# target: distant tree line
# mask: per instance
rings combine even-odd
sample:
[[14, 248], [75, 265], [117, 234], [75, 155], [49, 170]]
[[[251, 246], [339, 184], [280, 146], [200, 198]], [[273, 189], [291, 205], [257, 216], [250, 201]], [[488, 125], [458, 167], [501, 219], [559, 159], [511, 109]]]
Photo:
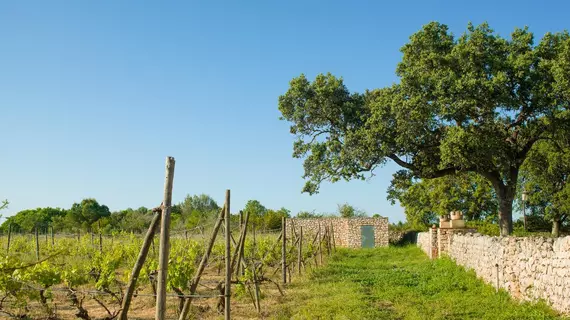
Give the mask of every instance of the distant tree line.
[[[318, 213], [314, 211], [301, 211], [295, 216], [298, 218], [317, 218], [338, 217], [348, 218], [357, 217], [367, 217], [368, 215], [365, 211], [357, 208], [347, 203], [337, 204], [337, 211], [333, 213]], [[373, 214], [372, 217], [380, 217], [380, 214]]]
[[[23, 210], [8, 218], [0, 226], [0, 230], [5, 233], [11, 224], [14, 232], [33, 232], [36, 227], [43, 232], [53, 229], [57, 232], [97, 232], [110, 233], [123, 231], [141, 233], [147, 229], [153, 216], [152, 210], [146, 207], [132, 208], [111, 212], [107, 206], [99, 203], [96, 199], [88, 198], [72, 205], [70, 209], [54, 208], [49, 207]], [[188, 195], [179, 203], [173, 205], [171, 212], [172, 217], [171, 224], [173, 230], [186, 230], [211, 226], [215, 223], [221, 208], [213, 198], [205, 194], [198, 195]], [[267, 208], [257, 200], [249, 200], [242, 211], [244, 217], [249, 212], [249, 224], [261, 231], [280, 230], [283, 217], [291, 217], [291, 211], [285, 208], [275, 209]], [[302, 218], [331, 217], [361, 217], [366, 216], [366, 212], [348, 204], [349, 203], [339, 204], [335, 213], [319, 213], [304, 211], [298, 212], [297, 217]], [[232, 218], [232, 223], [237, 223], [238, 215], [234, 214]], [[5, 201], [1, 208], [5, 208], [9, 204]]]
[[[122, 231], [139, 233], [145, 231], [148, 227], [153, 215], [151, 209], [144, 207], [140, 207], [136, 209], [129, 208], [122, 210], [111, 212], [107, 206], [99, 203], [96, 199], [88, 198], [72, 205], [70, 209], [54, 208], [49, 207], [23, 210], [8, 218], [0, 226], [0, 230], [5, 233], [11, 224], [14, 232], [33, 232], [36, 227], [43, 232], [51, 228], [56, 232], [97, 232], [110, 233]], [[213, 225], [221, 209], [214, 199], [204, 193], [199, 195], [187, 195], [182, 202], [173, 205], [171, 212], [172, 216], [171, 225], [173, 229], [190, 229]], [[250, 212], [250, 223], [260, 229], [281, 229], [281, 217], [290, 217], [290, 211], [284, 208], [276, 210], [266, 208], [258, 200], [249, 200], [243, 212]], [[0, 206], [1, 210], [9, 204], [5, 200]], [[237, 215], [233, 215], [232, 220], [237, 223]]]

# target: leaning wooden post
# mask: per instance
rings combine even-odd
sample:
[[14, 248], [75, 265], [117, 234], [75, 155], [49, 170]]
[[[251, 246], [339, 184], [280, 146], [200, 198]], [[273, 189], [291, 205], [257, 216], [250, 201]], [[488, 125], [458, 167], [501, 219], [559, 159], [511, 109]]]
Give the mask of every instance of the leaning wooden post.
[[[243, 275], [245, 271], [245, 269], [242, 265], [242, 263], [246, 262], [244, 260], [244, 245], [242, 244], [240, 248], [240, 259], [238, 262], [239, 275]], [[247, 219], [248, 215], [246, 212], [246, 218], [244, 222], [243, 210], [242, 212], [240, 209], [240, 231], [242, 226], [245, 222], [247, 229]], [[244, 236], [245, 238], [245, 233]]]
[[[259, 284], [256, 272], [257, 267], [255, 262], [253, 262], [252, 265], [252, 269], [254, 285], [254, 294], [256, 307], [256, 311], [259, 313], [261, 312], [260, 299], [260, 291]], [[255, 256], [255, 252], [254, 250], [254, 254]]]
[[231, 265], [231, 254], [230, 215], [230, 189], [226, 190], [225, 207], [225, 242], [226, 246], [225, 251], [225, 266], [226, 270], [225, 279], [225, 305], [224, 320], [230, 320], [230, 305], [231, 283], [231, 272], [232, 274]]
[[302, 254], [303, 233], [303, 227], [301, 226], [299, 226], [299, 233], [298, 252], [298, 262], [297, 266], [298, 270], [298, 274], [301, 275]]
[[290, 221], [291, 231], [291, 239], [292, 243], [296, 242], [297, 237], [296, 232], [295, 223], [294, 225], [294, 220], [292, 220]]
[[246, 212], [244, 223], [241, 230], [237, 245], [235, 249], [235, 252], [231, 262], [232, 272], [234, 268], [237, 270], [236, 274], [236, 278], [239, 277], [239, 270], [244, 270], [243, 265], [240, 269], [240, 265], [243, 261], [243, 256], [246, 236], [247, 234], [247, 227], [249, 219], [249, 212]]
[[287, 273], [286, 254], [286, 242], [287, 238], [286, 233], [286, 218], [282, 217], [282, 246], [282, 278], [283, 284], [287, 284]]
[[36, 251], [36, 256], [37, 260], [40, 260], [40, 256], [39, 241], [39, 234], [38, 227], [36, 224], [35, 229], [35, 233]]
[[133, 268], [127, 288], [124, 296], [122, 305], [121, 309], [121, 313], [119, 316], [119, 320], [128, 320], [127, 315], [139, 275], [148, 254], [149, 248], [159, 224], [161, 217], [160, 208], [156, 208], [152, 210], [155, 214], [147, 232], [144, 239], [143, 244], [140, 251], [136, 262]]
[[7, 240], [7, 244], [6, 251], [8, 255], [9, 252], [11, 239], [12, 229], [12, 223], [10, 223], [9, 226], [8, 236]]
[[164, 198], [162, 206], [161, 229], [159, 251], [159, 264], [157, 284], [157, 290], [156, 309], [155, 320], [166, 320], [166, 289], [170, 243], [169, 242], [170, 215], [171, 209], [172, 193], [175, 162], [174, 157], [166, 157], [166, 172], [164, 190]]
[[202, 274], [207, 264], [219, 230], [221, 226], [224, 221], [225, 211], [225, 206], [221, 211], [218, 219], [215, 224], [208, 246], [196, 271], [195, 270], [195, 274], [190, 283], [190, 297], [186, 298], [181, 312], [178, 320], [185, 320], [187, 316], [193, 297], [192, 297], [195, 293], [200, 280]]

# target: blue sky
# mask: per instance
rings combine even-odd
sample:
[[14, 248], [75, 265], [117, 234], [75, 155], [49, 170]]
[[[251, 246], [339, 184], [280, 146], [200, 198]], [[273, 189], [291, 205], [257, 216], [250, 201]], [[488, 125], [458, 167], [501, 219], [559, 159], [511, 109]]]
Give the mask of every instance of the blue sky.
[[570, 4], [566, 1], [310, 1], [299, 1], [66, 1], [4, 1], [0, 4], [0, 197], [11, 202], [5, 216], [26, 208], [43, 206], [68, 207], [86, 197], [93, 197], [116, 211], [127, 207], [154, 206], [161, 202], [165, 156], [173, 156], [177, 159], [174, 183], [174, 201], [178, 202], [187, 194], [208, 193], [221, 203], [226, 189], [232, 189], [232, 208], [237, 211], [250, 199], [256, 199], [269, 208], [287, 207], [295, 213], [300, 210], [335, 211], [337, 204], [347, 202], [370, 213], [379, 213], [395, 221], [404, 219], [403, 209], [386, 202], [386, 189], [397, 166], [390, 163], [378, 171], [372, 180], [323, 184], [320, 194], [313, 196], [302, 194], [302, 161], [291, 158], [293, 137], [288, 133], [288, 124], [278, 119], [277, 98], [287, 90], [289, 80], [304, 72], [310, 79], [319, 73], [331, 72], [344, 78], [348, 88], [357, 91], [386, 86], [396, 81], [395, 68], [401, 57], [399, 49], [422, 25], [435, 20], [449, 25], [454, 34], [463, 33], [469, 21], [477, 24], [486, 21], [500, 34], [506, 36], [516, 27], [528, 25], [539, 39], [546, 32], [567, 29]]

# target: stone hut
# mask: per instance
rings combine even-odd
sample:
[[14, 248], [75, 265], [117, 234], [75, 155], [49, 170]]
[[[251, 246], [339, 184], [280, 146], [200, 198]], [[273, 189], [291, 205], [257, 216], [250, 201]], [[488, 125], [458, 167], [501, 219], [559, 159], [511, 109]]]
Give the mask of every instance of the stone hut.
[[315, 235], [320, 230], [323, 235], [327, 226], [332, 229], [335, 245], [339, 247], [357, 248], [370, 247], [385, 247], [389, 245], [388, 218], [384, 217], [360, 217], [346, 218], [334, 217], [332, 218], [292, 218], [287, 220], [287, 233], [295, 232], [298, 234], [301, 226], [305, 235]]

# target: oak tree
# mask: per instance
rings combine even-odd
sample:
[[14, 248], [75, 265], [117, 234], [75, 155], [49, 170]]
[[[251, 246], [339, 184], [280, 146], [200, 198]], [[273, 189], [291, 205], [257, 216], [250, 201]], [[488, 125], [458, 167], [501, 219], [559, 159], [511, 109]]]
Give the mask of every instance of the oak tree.
[[393, 161], [416, 177], [427, 179], [452, 175], [462, 172], [474, 172], [486, 178], [492, 185], [498, 197], [501, 235], [512, 233], [512, 210], [520, 168], [535, 143], [569, 128], [570, 120], [570, 37], [568, 32], [548, 33], [535, 45], [533, 35], [527, 28], [515, 30], [509, 38], [503, 38], [484, 24], [477, 26], [469, 25], [465, 33], [456, 38], [443, 23], [431, 22], [410, 37], [409, 42], [401, 49], [403, 56], [396, 69], [400, 81], [390, 86], [361, 93], [350, 92], [341, 79], [330, 74], [318, 75], [312, 83], [303, 75], [293, 79], [287, 92], [278, 98], [282, 119], [291, 122], [290, 132], [296, 136], [293, 157], [304, 158], [304, 176], [307, 180], [303, 192], [316, 193], [321, 182], [356, 179], [364, 179], [368, 173], [389, 160]]

